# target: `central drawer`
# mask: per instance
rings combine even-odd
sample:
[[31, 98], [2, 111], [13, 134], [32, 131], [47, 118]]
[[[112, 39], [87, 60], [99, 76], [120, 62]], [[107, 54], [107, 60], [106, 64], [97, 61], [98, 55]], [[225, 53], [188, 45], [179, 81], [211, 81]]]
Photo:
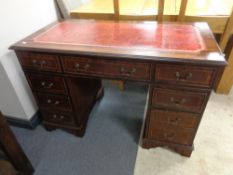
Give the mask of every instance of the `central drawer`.
[[196, 112], [197, 112], [201, 113], [203, 110], [205, 106], [207, 99], [208, 93], [200, 92], [188, 91], [184, 90], [164, 89], [158, 88], [154, 88], [153, 92], [152, 105], [154, 107], [161, 107], [165, 109], [175, 109], [183, 111]]
[[126, 61], [112, 60], [108, 60], [96, 58], [94, 59], [82, 57], [62, 56], [61, 58], [63, 66], [65, 72], [69, 73], [80, 74], [85, 74], [97, 76], [112, 77], [126, 78], [131, 79], [146, 80], [150, 80], [150, 75], [151, 65], [148, 63], [142, 63]]

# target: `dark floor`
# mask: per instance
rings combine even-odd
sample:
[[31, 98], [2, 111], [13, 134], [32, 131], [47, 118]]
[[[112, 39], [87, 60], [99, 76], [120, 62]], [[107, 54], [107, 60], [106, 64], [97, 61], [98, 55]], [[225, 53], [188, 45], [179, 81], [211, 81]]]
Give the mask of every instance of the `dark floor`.
[[121, 91], [117, 88], [107, 82], [105, 85], [105, 95], [95, 106], [91, 114], [85, 136], [82, 138], [78, 138], [61, 130], [57, 130], [52, 132], [47, 132], [42, 126], [38, 126], [34, 131], [13, 127], [13, 131], [32, 163], [35, 169], [35, 175], [132, 175], [134, 171], [134, 167], [138, 148], [138, 141], [140, 133], [146, 98], [147, 92], [147, 87], [142, 85], [127, 83], [125, 91]]

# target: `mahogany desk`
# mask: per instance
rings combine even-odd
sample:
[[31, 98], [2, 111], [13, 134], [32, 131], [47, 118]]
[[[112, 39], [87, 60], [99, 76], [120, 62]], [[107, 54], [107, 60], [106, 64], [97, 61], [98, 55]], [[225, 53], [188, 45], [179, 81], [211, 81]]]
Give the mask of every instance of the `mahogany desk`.
[[9, 47], [15, 50], [38, 104], [43, 118], [43, 124], [49, 131], [60, 127], [79, 136], [84, 134], [89, 114], [97, 98], [104, 94], [100, 79], [117, 79], [141, 82], [147, 84], [149, 88], [148, 93], [147, 109], [142, 146], [146, 148], [161, 146], [166, 146], [185, 156], [190, 156], [193, 149], [193, 141], [212, 88], [217, 79], [217, 75], [226, 64], [212, 33], [206, 23], [161, 23], [149, 22], [133, 23], [123, 22], [70, 20], [54, 23]]

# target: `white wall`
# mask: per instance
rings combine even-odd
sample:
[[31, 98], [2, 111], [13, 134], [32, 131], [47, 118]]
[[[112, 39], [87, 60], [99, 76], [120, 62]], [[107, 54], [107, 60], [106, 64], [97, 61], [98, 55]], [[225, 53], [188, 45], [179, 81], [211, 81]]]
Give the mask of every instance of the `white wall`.
[[8, 47], [12, 44], [32, 33], [47, 25], [52, 22], [57, 20], [57, 15], [54, 0], [5, 0], [1, 1], [0, 10], [0, 109], [4, 115], [10, 116], [21, 119], [28, 120], [34, 115], [37, 110], [36, 104], [21, 68], [17, 59], [13, 51], [8, 50]]

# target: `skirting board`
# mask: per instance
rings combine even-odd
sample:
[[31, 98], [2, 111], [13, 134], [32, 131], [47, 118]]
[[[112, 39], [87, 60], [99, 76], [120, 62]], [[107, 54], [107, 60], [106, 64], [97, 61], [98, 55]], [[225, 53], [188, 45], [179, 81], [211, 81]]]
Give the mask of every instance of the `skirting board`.
[[10, 125], [19, 127], [29, 129], [34, 129], [40, 122], [40, 113], [37, 111], [30, 120], [26, 120], [20, 119], [13, 117], [9, 116], [5, 116]]

